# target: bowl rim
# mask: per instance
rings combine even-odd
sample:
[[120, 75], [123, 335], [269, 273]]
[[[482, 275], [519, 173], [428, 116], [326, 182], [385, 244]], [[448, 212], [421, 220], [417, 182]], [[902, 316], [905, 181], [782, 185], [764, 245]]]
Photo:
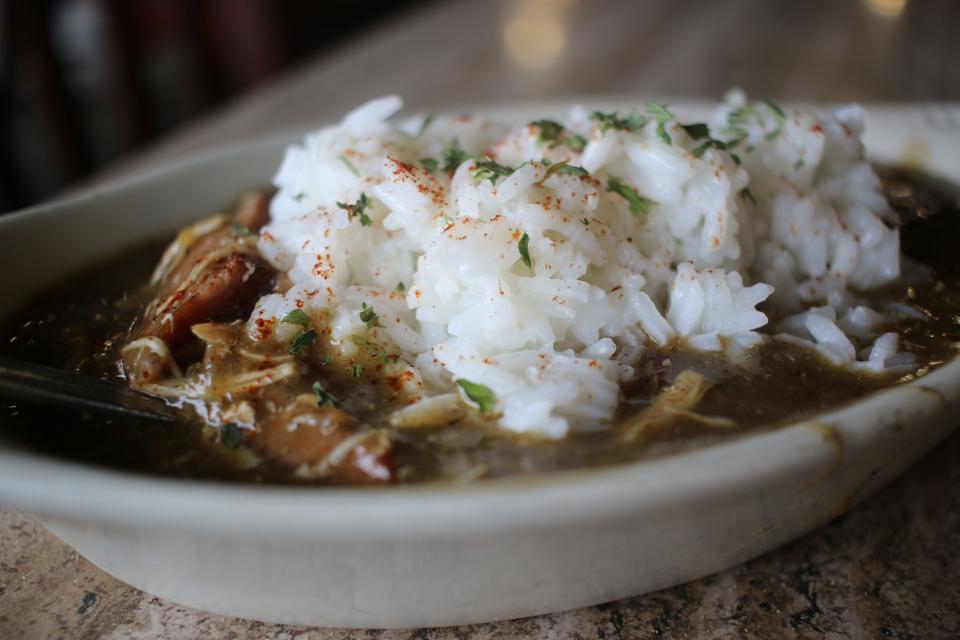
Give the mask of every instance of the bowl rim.
[[[472, 532], [550, 526], [586, 520], [625, 518], [625, 510], [668, 508], [674, 503], [709, 500], [785, 473], [831, 472], [840, 459], [869, 446], [881, 431], [902, 429], [904, 419], [920, 420], [955, 414], [960, 408], [960, 357], [921, 377], [874, 393], [862, 399], [814, 417], [765, 430], [754, 430], [729, 440], [641, 461], [576, 470], [546, 472], [459, 484], [431, 483], [374, 488], [356, 487], [303, 487], [240, 484], [161, 477], [94, 466], [0, 445], [0, 503], [56, 516], [121, 524], [131, 522], [252, 535], [277, 534], [277, 522], [283, 522], [288, 535], [326, 534], [348, 536], [444, 536], [467, 529]], [[27, 224], [35, 217], [61, 214], [101, 196], [130, 191], [177, 170], [211, 165], [224, 158], [290, 143], [303, 135], [291, 129], [175, 157], [107, 183], [3, 216], [0, 225]], [[472, 107], [471, 111], [498, 115], [504, 112], [556, 111], [576, 102], [602, 107], [642, 103], [635, 99], [597, 97], [579, 100], [563, 99]], [[717, 104], [706, 100], [678, 100], [670, 104], [694, 110]], [[884, 104], [866, 107], [896, 114], [914, 106]]]

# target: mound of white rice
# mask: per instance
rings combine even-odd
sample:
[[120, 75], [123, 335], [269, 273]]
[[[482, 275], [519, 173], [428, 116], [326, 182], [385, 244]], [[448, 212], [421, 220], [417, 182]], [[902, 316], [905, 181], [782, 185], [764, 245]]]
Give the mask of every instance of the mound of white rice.
[[[299, 328], [278, 321], [297, 307], [330, 326], [332, 343], [348, 358], [360, 348], [399, 354], [384, 363], [399, 401], [414, 403], [464, 387], [489, 391], [480, 402], [505, 429], [562, 438], [570, 429], [602, 428], [618, 406], [620, 384], [635, 375], [632, 366], [647, 348], [684, 339], [694, 349], [742, 348], [777, 337], [815, 348], [837, 364], [880, 371], [908, 363], [894, 333], [876, 334], [887, 318], [854, 294], [897, 280], [900, 266], [898, 232], [883, 222], [891, 214], [859, 140], [863, 116], [856, 106], [824, 114], [780, 108], [769, 102], [750, 103], [735, 91], [705, 124], [683, 123], [667, 108], [651, 103], [632, 113], [591, 113], [575, 106], [563, 122], [541, 121], [513, 128], [478, 117], [437, 117], [394, 125], [386, 120], [402, 106], [398, 97], [376, 99], [289, 149], [274, 179], [278, 191], [259, 241], [263, 254], [294, 283], [288, 293], [263, 297], [250, 320], [251, 337], [289, 342]], [[779, 319], [770, 336], [757, 333], [769, 320], [757, 307], [762, 302]], [[262, 320], [277, 322], [275, 332], [261, 337]], [[361, 317], [364, 304], [376, 311], [377, 323]]]

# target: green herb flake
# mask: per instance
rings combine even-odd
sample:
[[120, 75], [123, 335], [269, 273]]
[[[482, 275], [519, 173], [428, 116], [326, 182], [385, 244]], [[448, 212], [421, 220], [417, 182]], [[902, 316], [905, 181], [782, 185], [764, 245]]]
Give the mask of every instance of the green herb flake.
[[740, 193], [747, 199], [748, 199], [755, 207], [757, 203], [754, 196], [749, 188], [743, 188]]
[[281, 323], [294, 324], [305, 326], [310, 323], [309, 317], [302, 309], [296, 308], [291, 311], [282, 318]]
[[292, 196], [292, 199], [297, 202], [301, 202], [306, 196], [305, 192], [302, 191]]
[[322, 407], [327, 406], [331, 406], [335, 407], [338, 406], [339, 402], [336, 397], [326, 391], [322, 384], [318, 381], [312, 385], [312, 389], [316, 395], [318, 406]]
[[496, 403], [496, 397], [492, 390], [485, 386], [462, 378], [457, 380], [457, 384], [462, 388], [466, 396], [477, 405], [482, 413], [490, 413], [494, 411]]
[[372, 307], [363, 302], [361, 305], [361, 309], [359, 315], [360, 320], [365, 323], [367, 329], [371, 329], [375, 327], [380, 327], [379, 317]]
[[772, 101], [768, 99], [762, 100], [762, 104], [770, 110], [773, 114], [776, 119], [782, 123], [787, 121], [787, 117], [785, 113], [782, 108]]
[[551, 164], [547, 164], [547, 168], [543, 180], [545, 180], [551, 176], [557, 174], [566, 174], [581, 177], [589, 176], [589, 172], [582, 167], [569, 164], [570, 160], [563, 160], [563, 161]]
[[587, 139], [583, 136], [578, 134], [574, 134], [565, 137], [564, 142], [568, 148], [577, 153], [581, 153], [587, 144]]
[[601, 133], [611, 129], [630, 131], [635, 131], [643, 127], [647, 121], [646, 117], [636, 112], [632, 113], [625, 118], [620, 118], [617, 112], [605, 113], [599, 111], [595, 111], [591, 114], [590, 118], [598, 123], [598, 127]]
[[708, 149], [713, 148], [721, 150], [726, 150], [728, 147], [727, 143], [714, 139], [710, 138], [692, 150], [692, 154], [699, 159]]
[[542, 119], [530, 123], [530, 126], [538, 128], [539, 131], [537, 139], [537, 144], [542, 145], [550, 143], [556, 143], [561, 142], [562, 136], [565, 130], [563, 125], [555, 121]]
[[666, 123], [674, 119], [673, 114], [665, 107], [655, 102], [648, 102], [646, 106], [646, 111], [655, 118], [657, 123], [656, 134], [662, 141], [668, 145], [672, 145], [672, 139], [665, 127]]
[[244, 441], [243, 429], [235, 423], [224, 423], [220, 428], [220, 443], [224, 446], [230, 449], [237, 449], [243, 445]]
[[354, 175], [359, 177], [360, 174], [356, 166], [344, 155], [339, 155], [338, 159], [345, 164], [345, 165]]
[[694, 141], [711, 137], [708, 125], [701, 123], [694, 123], [696, 124], [680, 125], [680, 126]]
[[420, 160], [420, 164], [426, 171], [431, 173], [437, 170], [439, 166], [439, 161], [433, 158], [425, 157]]
[[502, 165], [491, 159], [477, 161], [475, 168], [470, 169], [470, 174], [476, 181], [489, 180], [492, 185], [496, 185], [496, 180], [500, 177], [505, 177], [510, 175], [516, 170]]
[[354, 379], [361, 379], [363, 371], [363, 366], [359, 364], [354, 364], [351, 369], [351, 377]]
[[[733, 110], [728, 114], [727, 125], [722, 131], [722, 133], [733, 136], [738, 139], [743, 139], [747, 137], [748, 133], [745, 127], [747, 123], [748, 118], [756, 116], [756, 111], [751, 105], [744, 105]], [[731, 142], [729, 146], [734, 146], [738, 143]]]
[[519, 240], [518, 247], [522, 262], [529, 268], [531, 272], [533, 271], [531, 259], [529, 253], [529, 236], [525, 231]]
[[289, 349], [289, 353], [293, 355], [297, 355], [306, 348], [316, 343], [317, 339], [317, 335], [313, 328], [300, 333], [294, 340]]
[[628, 203], [630, 211], [635, 214], [644, 214], [648, 213], [650, 204], [648, 200], [639, 195], [635, 189], [617, 177], [611, 176], [608, 180], [607, 187], [607, 191], [618, 194], [625, 199]]
[[572, 175], [579, 177], [585, 177], [590, 175], [588, 171], [582, 167], [568, 164], [569, 163], [564, 163], [557, 171], [560, 173]]
[[367, 197], [365, 192], [361, 192], [359, 198], [356, 203], [351, 204], [340, 202], [336, 202], [337, 206], [346, 211], [348, 215], [348, 219], [352, 221], [354, 217], [358, 217], [362, 226], [372, 226], [372, 221], [366, 213], [366, 209], [372, 204], [372, 200]]
[[405, 292], [406, 288], [405, 284], [401, 281], [396, 285], [396, 290], [400, 292]]
[[435, 112], [431, 112], [426, 115], [423, 119], [419, 128], [417, 135], [418, 138], [422, 136], [435, 119], [437, 114]]
[[256, 235], [252, 230], [245, 226], [241, 224], [233, 224], [233, 230], [236, 235], [242, 237], [246, 237]]
[[581, 223], [585, 226], [589, 226], [590, 222], [590, 220], [586, 218], [582, 218], [581, 221]]
[[441, 164], [442, 170], [448, 173], [452, 173], [466, 160], [470, 157], [459, 145], [458, 139], [454, 138], [451, 142], [449, 146], [441, 153]]

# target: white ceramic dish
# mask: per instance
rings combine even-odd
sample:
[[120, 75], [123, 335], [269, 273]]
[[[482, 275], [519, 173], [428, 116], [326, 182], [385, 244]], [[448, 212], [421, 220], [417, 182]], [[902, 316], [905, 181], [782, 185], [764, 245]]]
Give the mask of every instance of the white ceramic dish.
[[[27, 510], [91, 561], [126, 582], [161, 597], [214, 612], [268, 621], [350, 627], [405, 627], [459, 624], [523, 616], [584, 606], [661, 588], [719, 571], [770, 550], [822, 524], [885, 485], [945, 436], [960, 416], [960, 361], [955, 361], [916, 382], [888, 390], [842, 410], [786, 428], [663, 459], [620, 467], [448, 486], [318, 490], [223, 485], [143, 477], [74, 464], [0, 446], [0, 502]], [[137, 240], [164, 233], [217, 208], [239, 190], [269, 181], [289, 135], [190, 158], [71, 198], [0, 218], [0, 313], [6, 315], [34, 291]], [[924, 164], [929, 171], [960, 183], [960, 108], [944, 106], [888, 107], [871, 108], [866, 141], [873, 159]], [[556, 103], [485, 110], [514, 121], [561, 110]], [[672, 103], [685, 115], [695, 116], [703, 105]], [[602, 107], [626, 106], [609, 101], [584, 100]]]

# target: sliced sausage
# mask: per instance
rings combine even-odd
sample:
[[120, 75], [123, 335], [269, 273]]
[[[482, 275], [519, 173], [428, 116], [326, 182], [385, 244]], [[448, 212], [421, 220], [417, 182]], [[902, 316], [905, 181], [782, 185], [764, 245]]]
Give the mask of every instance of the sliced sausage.
[[350, 415], [335, 407], [318, 407], [309, 402], [297, 401], [287, 409], [265, 417], [258, 425], [258, 429], [251, 437], [251, 445], [267, 458], [295, 470], [304, 477], [325, 478], [340, 484], [377, 484], [393, 482], [396, 475], [393, 453], [393, 444], [385, 430], [360, 431], [358, 422]]
[[191, 283], [185, 287], [178, 287], [154, 310], [151, 316], [146, 318], [137, 334], [158, 336], [172, 349], [176, 349], [192, 337], [190, 329], [194, 324], [242, 316], [249, 313], [258, 298], [271, 290], [275, 273], [273, 269], [260, 260], [243, 254], [235, 253], [213, 262]]

